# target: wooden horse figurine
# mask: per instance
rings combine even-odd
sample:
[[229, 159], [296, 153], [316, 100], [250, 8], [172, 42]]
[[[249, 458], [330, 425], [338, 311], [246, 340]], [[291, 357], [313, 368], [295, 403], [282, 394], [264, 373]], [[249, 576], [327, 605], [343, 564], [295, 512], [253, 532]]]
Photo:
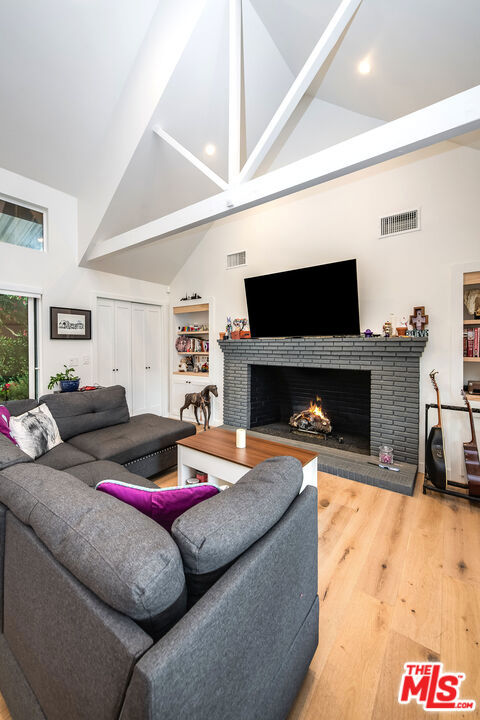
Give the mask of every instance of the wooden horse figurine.
[[207, 424], [208, 428], [210, 427], [211, 407], [211, 402], [210, 393], [216, 397], [218, 397], [218, 390], [216, 385], [208, 385], [200, 393], [204, 400], [204, 401], [208, 416], [207, 419]]
[[180, 420], [182, 420], [184, 410], [188, 409], [193, 404], [195, 418], [198, 425], [200, 424], [198, 417], [198, 410], [201, 409], [203, 413], [204, 423], [204, 430], [208, 428], [211, 414], [211, 405], [210, 392], [216, 397], [218, 397], [218, 393], [217, 386], [213, 385], [208, 385], [199, 393], [187, 393], [185, 396], [184, 404], [180, 410]]

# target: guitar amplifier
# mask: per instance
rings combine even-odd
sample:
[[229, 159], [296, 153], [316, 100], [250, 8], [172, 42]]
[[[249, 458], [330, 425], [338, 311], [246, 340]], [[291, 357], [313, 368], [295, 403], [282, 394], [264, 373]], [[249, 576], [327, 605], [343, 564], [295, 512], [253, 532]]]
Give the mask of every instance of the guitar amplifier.
[[469, 394], [479, 394], [480, 396], [480, 381], [468, 381], [468, 390], [467, 390]]

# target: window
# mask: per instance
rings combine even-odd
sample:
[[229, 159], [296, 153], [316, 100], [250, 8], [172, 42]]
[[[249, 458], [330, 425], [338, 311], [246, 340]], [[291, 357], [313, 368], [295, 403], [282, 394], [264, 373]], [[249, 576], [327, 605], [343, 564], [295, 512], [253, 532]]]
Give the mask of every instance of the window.
[[0, 293], [0, 403], [5, 400], [20, 399], [37, 396], [38, 391], [37, 332], [37, 302], [35, 298], [18, 295], [4, 294]]
[[0, 198], [0, 242], [3, 242], [42, 251], [44, 247], [45, 221], [45, 214], [40, 210], [17, 204], [10, 200]]

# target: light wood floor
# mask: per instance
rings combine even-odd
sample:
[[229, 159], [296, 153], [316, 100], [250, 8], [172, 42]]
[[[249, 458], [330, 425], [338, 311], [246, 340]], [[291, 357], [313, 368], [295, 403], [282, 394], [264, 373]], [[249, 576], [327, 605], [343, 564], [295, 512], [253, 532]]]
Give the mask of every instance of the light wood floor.
[[[403, 665], [406, 661], [441, 660], [447, 670], [466, 673], [461, 695], [480, 704], [480, 508], [472, 506], [465, 500], [454, 501], [435, 495], [422, 496], [419, 479], [415, 496], [410, 498], [319, 472], [319, 587], [320, 609], [319, 648], [288, 720], [388, 720], [480, 718], [480, 708], [472, 713], [426, 713], [416, 704], [399, 706], [397, 696]], [[176, 473], [169, 473], [158, 479], [158, 485], [176, 484]], [[0, 695], [0, 720], [11, 719]]]

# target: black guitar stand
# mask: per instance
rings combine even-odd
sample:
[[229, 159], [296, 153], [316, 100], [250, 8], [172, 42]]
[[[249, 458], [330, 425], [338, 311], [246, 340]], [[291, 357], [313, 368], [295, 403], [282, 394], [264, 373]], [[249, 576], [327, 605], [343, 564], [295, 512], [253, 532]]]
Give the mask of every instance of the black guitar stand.
[[[480, 496], [473, 496], [447, 489], [442, 489], [435, 486], [430, 482], [427, 473], [425, 472], [423, 487], [423, 494], [426, 494], [426, 490], [430, 490], [445, 495], [466, 499], [472, 502], [480, 504]], [[426, 455], [428, 438], [429, 432], [428, 415], [430, 408], [438, 409], [438, 405], [435, 403], [429, 403], [425, 405], [425, 457]], [[454, 406], [441, 404], [440, 409], [464, 412], [469, 412], [466, 406]], [[451, 481], [447, 481], [447, 486], [456, 487], [463, 489], [468, 490], [468, 484]], [[472, 408], [473, 413], [480, 413], [480, 409], [476, 408]]]

